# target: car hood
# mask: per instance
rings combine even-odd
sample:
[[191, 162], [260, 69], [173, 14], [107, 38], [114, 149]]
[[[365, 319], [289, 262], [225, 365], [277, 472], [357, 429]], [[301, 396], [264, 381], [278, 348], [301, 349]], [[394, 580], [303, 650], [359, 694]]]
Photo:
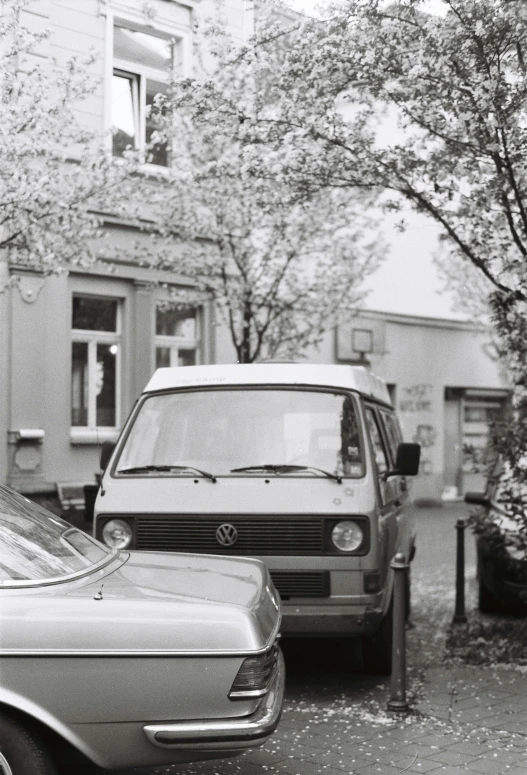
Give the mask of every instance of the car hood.
[[280, 620], [278, 596], [264, 564], [252, 559], [166, 553], [130, 553], [127, 560], [116, 569], [95, 579], [89, 577], [82, 582], [21, 590], [7, 589], [0, 592], [0, 648], [2, 652], [47, 653], [156, 653], [245, 653], [266, 649], [276, 635]]

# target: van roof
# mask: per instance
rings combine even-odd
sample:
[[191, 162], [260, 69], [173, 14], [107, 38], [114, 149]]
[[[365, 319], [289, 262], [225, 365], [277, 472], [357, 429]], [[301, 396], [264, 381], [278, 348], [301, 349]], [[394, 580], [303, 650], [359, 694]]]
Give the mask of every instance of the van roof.
[[387, 404], [391, 406], [391, 399], [385, 382], [362, 366], [327, 364], [258, 363], [250, 364], [211, 365], [164, 368], [157, 369], [143, 392], [151, 392], [178, 388], [223, 385], [294, 385], [332, 387], [352, 390]]

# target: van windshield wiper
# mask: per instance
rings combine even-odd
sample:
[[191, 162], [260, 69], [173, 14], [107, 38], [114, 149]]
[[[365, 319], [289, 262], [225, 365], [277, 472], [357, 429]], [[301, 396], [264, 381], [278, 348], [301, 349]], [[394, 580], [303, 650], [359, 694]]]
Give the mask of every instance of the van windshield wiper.
[[233, 469], [229, 472], [234, 473], [256, 471], [267, 471], [279, 474], [284, 474], [302, 471], [316, 471], [336, 481], [340, 484], [342, 483], [342, 477], [320, 468], [313, 466], [286, 464], [259, 464], [261, 465], [247, 466]]
[[212, 474], [196, 467], [185, 465], [155, 465], [148, 465], [129, 467], [118, 469], [117, 473], [121, 474], [132, 473], [157, 472], [168, 472], [187, 471], [196, 473], [210, 480], [215, 484], [217, 480], [216, 477]]

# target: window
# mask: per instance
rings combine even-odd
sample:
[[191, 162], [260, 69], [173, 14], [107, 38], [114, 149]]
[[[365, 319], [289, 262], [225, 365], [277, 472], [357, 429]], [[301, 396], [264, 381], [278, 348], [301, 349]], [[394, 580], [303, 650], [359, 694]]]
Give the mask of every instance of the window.
[[156, 368], [176, 366], [189, 366], [198, 364], [199, 332], [199, 318], [197, 310], [170, 309], [162, 303], [156, 308]]
[[74, 296], [72, 308], [72, 361], [71, 384], [71, 425], [91, 430], [99, 427], [116, 428], [118, 419], [118, 386], [120, 349], [119, 304], [117, 300], [100, 297]]
[[378, 472], [380, 474], [385, 473], [388, 469], [388, 461], [385, 449], [383, 444], [379, 427], [373, 409], [369, 408], [366, 408], [366, 414], [367, 424], [372, 445]]
[[394, 414], [381, 410], [380, 414], [383, 422], [394, 467], [395, 467], [397, 448], [402, 440], [402, 435], [396, 418]]
[[157, 95], [166, 94], [169, 75], [174, 68], [177, 41], [119, 26], [114, 27], [114, 67], [111, 88], [111, 106], [112, 150], [114, 156], [122, 156], [127, 148], [140, 149], [153, 142], [147, 162], [159, 166], [168, 166], [170, 159], [168, 144], [162, 141], [156, 142], [155, 132], [161, 129], [152, 113]]
[[[309, 390], [253, 388], [191, 390], [147, 396], [139, 406], [117, 464], [117, 474], [124, 469], [153, 465], [158, 466], [174, 465], [193, 466], [221, 475], [233, 473], [239, 476], [254, 474], [232, 469], [270, 464], [294, 466], [290, 472], [277, 472], [277, 476], [320, 476], [319, 472], [310, 470], [310, 465], [335, 474], [358, 478], [364, 475], [363, 456], [354, 400], [344, 394]], [[176, 471], [146, 472], [140, 475], [157, 476], [181, 475]], [[273, 472], [263, 470], [260, 474], [268, 476]]]

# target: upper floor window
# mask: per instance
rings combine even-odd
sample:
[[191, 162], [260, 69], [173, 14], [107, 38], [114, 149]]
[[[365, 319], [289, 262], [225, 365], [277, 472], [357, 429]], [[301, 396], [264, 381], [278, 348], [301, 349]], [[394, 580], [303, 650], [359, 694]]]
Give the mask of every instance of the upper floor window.
[[156, 368], [164, 367], [197, 365], [198, 361], [199, 342], [200, 336], [198, 311], [194, 309], [190, 310], [172, 309], [161, 303], [156, 309]]
[[158, 166], [169, 166], [170, 156], [168, 144], [160, 138], [157, 142], [155, 133], [161, 128], [153, 110], [155, 104], [156, 96], [166, 94], [168, 80], [177, 60], [176, 53], [180, 44], [175, 40], [119, 26], [114, 26], [114, 65], [111, 92], [112, 151], [114, 156], [122, 156], [126, 148], [141, 149], [152, 142], [148, 162]]
[[72, 308], [72, 360], [71, 383], [71, 423], [73, 427], [92, 429], [102, 427], [116, 428], [118, 421], [118, 386], [120, 347], [121, 346], [119, 304], [117, 300], [101, 297], [74, 296]]

